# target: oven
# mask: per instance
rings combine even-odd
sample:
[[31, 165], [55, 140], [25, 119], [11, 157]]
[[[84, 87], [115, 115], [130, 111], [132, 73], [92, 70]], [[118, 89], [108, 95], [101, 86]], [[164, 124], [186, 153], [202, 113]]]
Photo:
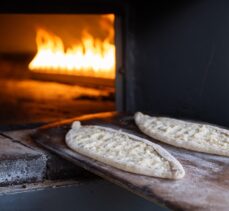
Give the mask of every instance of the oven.
[[[62, 209], [69, 204], [69, 210], [74, 210], [74, 203], [78, 203], [79, 209], [105, 209], [147, 210], [152, 209], [164, 210], [168, 209], [149, 202], [101, 179], [69, 161], [36, 144], [30, 136], [41, 126], [76, 119], [92, 122], [98, 120], [133, 130], [133, 115], [137, 110], [150, 114], [202, 121], [225, 127], [229, 126], [228, 110], [229, 102], [227, 95], [229, 71], [227, 70], [229, 66], [228, 15], [229, 2], [212, 0], [192, 1], [169, 1], [93, 0], [64, 0], [51, 1], [37, 0], [29, 2], [23, 0], [14, 2], [9, 0], [0, 2], [0, 165], [0, 205], [13, 211], [18, 205], [28, 210], [35, 209], [34, 204], [41, 209]], [[192, 207], [184, 203], [172, 202], [154, 197], [154, 200], [171, 209], [189, 210], [196, 208], [205, 209], [198, 204]], [[221, 177], [221, 182], [228, 188], [227, 175]], [[45, 198], [52, 202], [42, 204], [40, 200]], [[218, 160], [217, 165], [222, 166], [223, 160]], [[74, 199], [71, 195], [76, 195], [79, 199]], [[57, 206], [56, 201], [64, 201]], [[28, 206], [26, 199], [32, 202]], [[61, 130], [54, 133], [56, 137]], [[113, 202], [120, 200], [120, 204]], [[131, 189], [130, 184], [126, 189]], [[104, 201], [110, 202], [105, 205]]]
[[[53, 9], [51, 3], [45, 6], [50, 7], [49, 13], [44, 9], [38, 9], [38, 11], [31, 6], [27, 5], [23, 8], [4, 10], [1, 14], [2, 41], [0, 57], [1, 75], [1, 121], [4, 128], [8, 125], [10, 127], [19, 126], [23, 124], [27, 125], [56, 120], [83, 114], [104, 112], [109, 111], [124, 111], [125, 103], [124, 95], [125, 65], [124, 45], [125, 41], [124, 31], [125, 19], [122, 5], [98, 3], [98, 7], [90, 6], [91, 2], [88, 2], [88, 7], [80, 3], [70, 3], [71, 7], [69, 11], [65, 11], [63, 3], [57, 3], [57, 8]], [[100, 9], [101, 4], [105, 9]]]

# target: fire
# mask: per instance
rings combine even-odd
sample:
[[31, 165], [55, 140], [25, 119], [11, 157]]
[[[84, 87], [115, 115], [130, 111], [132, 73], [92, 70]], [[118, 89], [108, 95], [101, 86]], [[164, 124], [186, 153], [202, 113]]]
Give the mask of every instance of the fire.
[[[82, 36], [80, 44], [76, 44], [66, 49], [63, 42], [61, 38], [56, 35], [49, 32], [41, 28], [37, 30], [36, 40], [37, 48], [37, 53], [29, 65], [29, 69], [32, 71], [42, 73], [64, 74], [96, 77], [114, 79], [115, 77], [115, 45], [111, 42], [111, 37], [114, 38], [114, 31], [113, 27], [109, 27], [109, 34], [107, 38], [103, 40], [94, 37], [86, 31], [82, 32]], [[106, 15], [101, 18], [105, 18], [113, 23], [114, 19], [114, 15]]]

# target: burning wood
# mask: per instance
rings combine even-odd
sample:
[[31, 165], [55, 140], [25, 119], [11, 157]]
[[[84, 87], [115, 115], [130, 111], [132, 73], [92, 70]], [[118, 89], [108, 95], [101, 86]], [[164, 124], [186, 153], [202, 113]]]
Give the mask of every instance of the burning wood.
[[37, 48], [37, 53], [34, 58], [29, 65], [29, 69], [34, 72], [43, 73], [75, 75], [95, 77], [113, 79], [115, 78], [115, 55], [114, 34], [114, 15], [103, 15], [101, 18], [101, 28], [105, 28], [107, 30], [108, 34], [107, 38], [103, 40], [94, 37], [86, 31], [83, 31], [81, 41], [79, 44], [76, 44], [66, 49], [63, 42], [61, 38], [41, 28], [38, 29], [36, 38]]

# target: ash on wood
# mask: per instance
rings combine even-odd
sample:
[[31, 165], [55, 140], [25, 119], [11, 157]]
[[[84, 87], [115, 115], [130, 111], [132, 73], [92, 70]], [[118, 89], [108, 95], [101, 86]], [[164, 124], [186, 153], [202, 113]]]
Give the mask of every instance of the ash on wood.
[[104, 178], [129, 190], [152, 201], [156, 201], [173, 209], [180, 210], [228, 210], [229, 204], [229, 158], [199, 153], [181, 149], [161, 143], [154, 139], [147, 137], [151, 141], [159, 144], [166, 149], [181, 162], [186, 172], [186, 176], [180, 180], [172, 180], [162, 179], [138, 175], [122, 171], [79, 154], [69, 149], [65, 143], [65, 134], [70, 128], [71, 122], [74, 120], [79, 120], [84, 124], [96, 124], [106, 126], [113, 128], [120, 128], [125, 131], [142, 137], [146, 137], [137, 129], [131, 116], [123, 115], [108, 115], [106, 118], [97, 116], [94, 116], [70, 120], [57, 123], [40, 128], [33, 137], [33, 139], [44, 147], [58, 154], [64, 158]]

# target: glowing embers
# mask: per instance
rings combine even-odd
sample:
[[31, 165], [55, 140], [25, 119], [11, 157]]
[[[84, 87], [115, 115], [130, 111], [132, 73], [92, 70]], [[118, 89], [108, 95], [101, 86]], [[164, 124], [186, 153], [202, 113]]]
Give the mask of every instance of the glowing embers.
[[89, 33], [85, 30], [82, 33], [81, 42], [77, 44], [74, 44], [70, 47], [66, 49], [63, 42], [61, 38], [56, 35], [41, 28], [38, 29], [36, 38], [37, 48], [37, 53], [29, 65], [29, 69], [32, 71], [42, 73], [64, 74], [95, 77], [113, 79], [115, 78], [115, 55], [114, 34], [114, 29], [113, 25], [114, 21], [114, 15], [101, 15], [101, 20], [105, 19], [111, 23], [108, 32], [109, 32], [107, 38], [103, 39], [95, 38]]

